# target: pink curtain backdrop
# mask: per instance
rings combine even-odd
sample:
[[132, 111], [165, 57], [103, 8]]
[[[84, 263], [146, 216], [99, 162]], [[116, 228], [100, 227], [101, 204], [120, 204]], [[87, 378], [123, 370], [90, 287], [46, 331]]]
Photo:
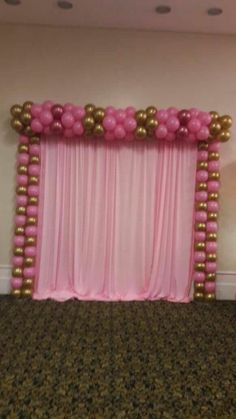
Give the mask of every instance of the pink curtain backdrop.
[[44, 138], [41, 143], [40, 221], [39, 228], [37, 266], [37, 275], [34, 296], [35, 300], [50, 298], [63, 301], [74, 297], [83, 300], [151, 300], [162, 299], [179, 302], [188, 302], [191, 284], [191, 270], [192, 234], [196, 161], [197, 145], [144, 141], [109, 143], [102, 140], [67, 140]]

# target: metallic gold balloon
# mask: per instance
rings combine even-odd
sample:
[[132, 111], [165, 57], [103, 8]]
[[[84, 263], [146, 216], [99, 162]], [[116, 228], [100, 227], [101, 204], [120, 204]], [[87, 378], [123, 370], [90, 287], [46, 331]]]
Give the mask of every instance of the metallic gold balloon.
[[207, 203], [205, 202], [197, 202], [196, 205], [196, 209], [199, 210], [206, 210], [207, 208]]
[[30, 176], [28, 180], [29, 185], [38, 185], [39, 181], [39, 177], [37, 176]]
[[19, 195], [26, 195], [27, 193], [27, 188], [23, 186], [18, 186], [16, 189], [16, 193]]
[[28, 217], [26, 223], [28, 225], [36, 225], [37, 223], [37, 217]]
[[36, 245], [36, 241], [37, 241], [36, 237], [26, 237], [26, 242], [25, 240], [26, 246], [34, 246]]
[[12, 289], [11, 291], [11, 295], [17, 298], [19, 298], [21, 295], [21, 290], [19, 289]]
[[218, 137], [218, 139], [222, 142], [226, 142], [230, 139], [231, 135], [229, 131], [225, 130], [221, 131]]
[[138, 139], [145, 139], [147, 136], [147, 131], [144, 127], [140, 126], [136, 128], [135, 133], [135, 137]]
[[26, 213], [26, 207], [20, 206], [19, 205], [16, 209], [16, 214], [21, 215], [25, 215]]
[[15, 118], [11, 120], [11, 125], [14, 130], [19, 133], [21, 133], [22, 132], [24, 127], [22, 123], [19, 119], [18, 119]]
[[28, 167], [25, 165], [18, 165], [18, 166], [17, 170], [18, 174], [27, 174], [28, 170]]
[[218, 200], [219, 196], [220, 195], [216, 192], [210, 192], [208, 195], [209, 200]]
[[211, 111], [210, 113], [212, 120], [213, 121], [217, 121], [219, 117], [219, 116], [218, 112], [214, 111]]
[[219, 158], [219, 153], [217, 152], [209, 152], [208, 159], [211, 160], [218, 160]]
[[198, 161], [197, 167], [199, 168], [197, 169], [203, 170], [208, 168], [208, 162], [206, 161]]
[[30, 144], [40, 144], [40, 137], [35, 135], [31, 137], [29, 141], [30, 141]]
[[30, 125], [27, 125], [24, 129], [24, 131], [23, 131], [25, 135], [29, 136], [27, 137], [31, 137], [36, 134], [35, 133], [33, 130], [32, 130]]
[[196, 223], [195, 226], [195, 231], [205, 231], [206, 229], [206, 223]]
[[150, 106], [146, 108], [146, 112], [148, 117], [152, 117], [156, 115], [157, 111], [157, 108], [153, 106]]
[[25, 287], [32, 288], [33, 283], [33, 279], [31, 278], [26, 278], [26, 280], [25, 278], [23, 282], [24, 286]]
[[40, 158], [37, 156], [31, 156], [30, 159], [30, 163], [33, 164], [39, 164], [40, 162]]
[[100, 124], [96, 124], [93, 131], [94, 135], [98, 137], [102, 136], [104, 133], [104, 129], [102, 125]]
[[207, 240], [210, 241], [217, 241], [217, 233], [207, 233]]
[[208, 177], [209, 180], [219, 180], [220, 178], [220, 173], [218, 172], [209, 172]]
[[219, 122], [213, 122], [215, 121], [211, 122], [210, 127], [209, 125], [210, 134], [214, 136], [216, 136], [221, 130], [221, 126]]
[[18, 148], [18, 152], [21, 153], [28, 153], [29, 149], [28, 145], [26, 144], [19, 144]]
[[232, 126], [232, 118], [228, 115], [222, 115], [224, 116], [220, 117], [220, 121], [222, 128], [227, 130], [228, 129]]
[[198, 191], [202, 191], [203, 189], [203, 191], [207, 190], [207, 183], [205, 182], [199, 182], [198, 184], [197, 182], [196, 188]]
[[201, 150], [208, 150], [208, 143], [204, 141], [200, 141], [202, 142], [198, 142], [198, 149]]
[[28, 288], [23, 288], [21, 292], [22, 296], [25, 297], [31, 297], [33, 292], [32, 287], [26, 287]]
[[87, 114], [92, 114], [95, 110], [95, 105], [91, 104], [87, 104], [85, 107], [85, 110]]
[[31, 121], [32, 118], [30, 113], [25, 111], [21, 113], [20, 118], [21, 122], [25, 125], [29, 125]]
[[205, 242], [196, 242], [195, 245], [195, 250], [196, 250], [200, 251], [205, 250]]
[[195, 262], [194, 269], [197, 271], [204, 271], [205, 269], [205, 263], [201, 263], [197, 262], [196, 264]]
[[144, 125], [147, 119], [147, 114], [144, 110], [140, 110], [136, 112], [135, 117], [138, 125]]
[[83, 125], [86, 130], [92, 130], [94, 128], [95, 122], [94, 118], [91, 116], [85, 116], [83, 119]]
[[196, 292], [204, 292], [204, 283], [194, 283], [194, 288]]
[[31, 196], [29, 197], [28, 198], [28, 204], [31, 205], [38, 205], [38, 197], [35, 197]]
[[25, 231], [24, 227], [19, 227], [19, 226], [15, 228], [15, 235], [24, 235]]
[[213, 301], [217, 298], [216, 297], [215, 293], [205, 293], [205, 300], [211, 302], [209, 301]]
[[158, 122], [155, 118], [149, 117], [148, 117], [146, 121], [146, 125], [145, 125], [148, 130], [152, 130], [153, 131], [157, 128], [158, 124]]
[[212, 282], [216, 280], [216, 273], [207, 273], [206, 276], [206, 281], [212, 281]]
[[24, 249], [21, 247], [16, 247], [14, 250], [15, 257], [16, 256], [23, 256], [24, 252]]
[[15, 277], [22, 277], [23, 272], [22, 269], [23, 268], [16, 267], [18, 268], [13, 268], [12, 271], [12, 276]]
[[213, 221], [217, 220], [218, 218], [218, 213], [216, 212], [209, 212], [207, 215], [208, 220]]
[[102, 122], [103, 119], [105, 115], [105, 112], [103, 108], [96, 108], [93, 113], [93, 116], [96, 122]]
[[23, 108], [25, 111], [30, 111], [33, 104], [33, 102], [31, 101], [26, 101], [25, 103], [24, 101]]
[[17, 118], [18, 117], [19, 117], [22, 111], [22, 106], [21, 106], [17, 104], [16, 104], [12, 106], [10, 110], [12, 116]]
[[31, 257], [28, 257], [24, 259], [24, 262], [25, 266], [34, 266], [35, 262], [35, 259]]
[[214, 253], [207, 253], [206, 257], [207, 261], [214, 262], [217, 260], [217, 255]]
[[202, 292], [194, 292], [194, 300], [197, 301], [203, 301], [204, 299], [204, 293]]

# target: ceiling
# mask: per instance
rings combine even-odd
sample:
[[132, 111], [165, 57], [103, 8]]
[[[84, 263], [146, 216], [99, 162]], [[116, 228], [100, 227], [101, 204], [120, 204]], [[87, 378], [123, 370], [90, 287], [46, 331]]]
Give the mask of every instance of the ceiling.
[[[57, 0], [22, 0], [19, 6], [7, 5], [4, 0], [0, 0], [0, 23], [29, 24], [35, 24], [56, 26], [90, 27], [136, 29], [163, 31], [191, 32], [210, 33], [227, 33], [236, 34], [236, 0], [70, 0], [73, 4], [73, 8], [69, 10], [63, 10], [57, 7]], [[164, 15], [158, 15], [154, 9], [159, 5], [167, 5], [171, 7], [171, 13]], [[210, 7], [219, 7], [223, 9], [223, 14], [216, 16], [208, 16], [206, 10]]]

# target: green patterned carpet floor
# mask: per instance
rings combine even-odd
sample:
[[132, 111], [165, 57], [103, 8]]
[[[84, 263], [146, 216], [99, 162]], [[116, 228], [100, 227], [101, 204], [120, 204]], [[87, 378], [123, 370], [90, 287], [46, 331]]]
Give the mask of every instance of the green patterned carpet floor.
[[232, 302], [177, 304], [160, 301], [154, 302], [122, 302], [115, 303], [70, 301], [63, 303], [48, 301], [15, 300], [8, 296], [1, 296], [0, 304], [0, 418], [21, 419], [35, 418], [76, 419], [114, 419], [119, 418], [132, 419], [179, 418], [183, 419], [210, 418], [236, 418], [236, 304]]

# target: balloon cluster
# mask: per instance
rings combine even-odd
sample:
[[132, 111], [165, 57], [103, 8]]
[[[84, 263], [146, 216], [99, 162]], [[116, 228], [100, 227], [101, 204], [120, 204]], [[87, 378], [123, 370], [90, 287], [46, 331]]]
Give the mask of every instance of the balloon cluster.
[[216, 271], [217, 267], [216, 263], [217, 257], [216, 253], [217, 249], [217, 233], [218, 227], [217, 223], [219, 207], [218, 200], [220, 184], [219, 161], [219, 142], [214, 142], [210, 144], [200, 143], [199, 146], [196, 179], [196, 191], [195, 195], [196, 207], [195, 217], [194, 270], [194, 298], [197, 300], [206, 300], [210, 301], [215, 299], [215, 288]]
[[24, 102], [23, 106], [16, 104], [11, 107], [10, 111], [13, 118], [12, 117], [11, 124], [12, 128], [19, 133], [22, 133], [28, 136], [29, 136], [33, 135], [33, 131], [32, 131], [30, 126], [32, 118], [31, 112], [31, 108], [33, 104], [33, 102], [29, 101], [25, 101], [27, 102]]
[[230, 138], [230, 133], [229, 129], [231, 128], [232, 124], [232, 118], [228, 115], [219, 116], [218, 112], [213, 111], [211, 113], [210, 111], [211, 119], [211, 123], [209, 127], [210, 133], [211, 138], [213, 139], [217, 138], [219, 142], [225, 142], [229, 140]]
[[31, 296], [33, 291], [33, 287], [35, 276], [35, 264], [36, 250], [37, 232], [38, 206], [40, 163], [40, 139], [38, 136], [30, 137], [24, 135], [20, 135], [19, 141], [18, 154], [16, 198], [15, 232], [14, 237], [14, 247], [12, 265], [12, 278], [11, 282], [12, 292], [13, 296]]

